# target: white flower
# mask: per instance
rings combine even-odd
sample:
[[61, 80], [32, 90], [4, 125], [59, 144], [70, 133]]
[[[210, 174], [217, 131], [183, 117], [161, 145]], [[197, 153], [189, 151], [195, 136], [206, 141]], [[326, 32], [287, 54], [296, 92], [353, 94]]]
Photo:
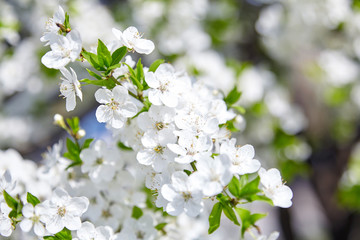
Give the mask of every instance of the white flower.
[[96, 113], [96, 117], [99, 122], [106, 122], [110, 124], [114, 128], [119, 128], [123, 127], [124, 123], [125, 123], [127, 118], [132, 117], [137, 113], [137, 108], [135, 104], [129, 100], [128, 92], [127, 89], [122, 86], [118, 85], [118, 86], [114, 87], [112, 91], [105, 89], [100, 89], [95, 92], [95, 97], [98, 102], [102, 104], [97, 108]]
[[221, 144], [220, 150], [220, 154], [224, 154], [228, 155], [228, 156], [232, 162], [231, 170], [233, 174], [237, 174], [242, 175], [257, 172], [261, 165], [259, 161], [255, 159], [254, 160], [255, 152], [253, 146], [252, 146], [248, 144], [241, 147], [235, 147], [236, 141], [234, 138]]
[[186, 173], [181, 171], [177, 171], [171, 176], [172, 183], [163, 185], [161, 189], [161, 194], [168, 202], [166, 206], [166, 210], [170, 215], [177, 216], [183, 212], [185, 212], [189, 216], [194, 217], [198, 215], [203, 209], [203, 204], [202, 199], [203, 195], [201, 190], [197, 187], [191, 179]]
[[81, 168], [81, 172], [89, 174], [90, 179], [96, 183], [103, 181], [108, 182], [112, 180], [118, 167], [122, 167], [123, 163], [119, 157], [119, 152], [114, 149], [108, 149], [104, 141], [98, 140], [93, 144], [91, 148], [84, 149], [81, 153], [80, 157], [83, 161]]
[[217, 118], [211, 117], [211, 118], [203, 116], [204, 115], [193, 113], [189, 113], [191, 114], [178, 114], [175, 118], [175, 123], [178, 128], [182, 130], [186, 130], [191, 131], [195, 134], [199, 134], [203, 133], [208, 134], [212, 134], [216, 133], [219, 129], [219, 123]]
[[230, 170], [230, 164], [231, 166], [230, 159], [225, 155], [220, 155], [215, 157], [214, 159], [209, 156], [203, 155], [198, 160], [196, 165], [197, 171], [191, 175], [195, 182], [202, 190], [205, 196], [213, 196], [218, 194], [222, 192], [223, 188], [231, 181], [232, 177]]
[[198, 159], [201, 154], [208, 153], [208, 155], [212, 155], [210, 151], [212, 147], [211, 139], [207, 136], [203, 135], [197, 136], [193, 133], [185, 130], [185, 131], [176, 132], [179, 137], [178, 144], [168, 144], [167, 146], [170, 150], [179, 155], [174, 160], [179, 163], [187, 164], [192, 162]]
[[176, 107], [178, 104], [178, 93], [181, 89], [181, 82], [177, 78], [174, 68], [170, 64], [164, 63], [159, 66], [155, 72], [149, 72], [145, 73], [145, 80], [149, 86], [148, 94], [149, 100], [152, 104], [157, 105], [161, 105], [163, 104], [169, 107]]
[[65, 78], [61, 78], [62, 82], [60, 86], [60, 91], [62, 95], [66, 98], [66, 109], [67, 111], [71, 111], [75, 108], [76, 104], [76, 96], [78, 96], [82, 102], [82, 98], [81, 85], [77, 78], [76, 72], [70, 67], [71, 73], [65, 68], [61, 68], [60, 70], [62, 74]]
[[130, 240], [151, 240], [155, 239], [157, 232], [157, 231], [154, 227], [153, 220], [151, 216], [147, 214], [136, 220], [132, 218], [130, 218], [126, 219], [124, 223], [123, 228], [120, 233], [113, 239], [115, 240], [119, 240], [123, 239]]
[[45, 25], [46, 30], [44, 33], [44, 34], [40, 39], [40, 41], [44, 42], [48, 42], [44, 45], [48, 45], [51, 44], [53, 40], [55, 40], [59, 30], [60, 30], [60, 26], [59, 28], [58, 24], [64, 24], [65, 20], [65, 13], [62, 7], [60, 5], [58, 9], [54, 14], [52, 19], [50, 17], [46, 23], [46, 27]]
[[130, 66], [132, 68], [134, 67], [136, 63], [135, 62], [130, 55], [127, 55], [125, 58], [125, 63], [128, 65], [122, 64], [121, 67], [117, 68], [113, 71], [113, 77], [117, 79], [119, 77], [127, 74], [128, 72], [129, 74], [129, 70], [128, 66]]
[[122, 44], [131, 50], [135, 50], [137, 52], [141, 54], [149, 54], [153, 51], [155, 47], [153, 42], [149, 40], [145, 39], [141, 39], [142, 36], [135, 27], [129, 27], [123, 32], [115, 28], [112, 29], [113, 33], [118, 40], [120, 40], [121, 44]]
[[20, 223], [20, 228], [25, 232], [29, 232], [31, 229], [33, 225], [34, 227], [34, 233], [38, 236], [43, 236], [47, 233], [44, 226], [40, 221], [39, 205], [36, 205], [35, 208], [32, 204], [26, 203], [28, 204], [25, 204], [22, 210], [22, 215], [23, 213], [24, 218]]
[[40, 219], [46, 226], [46, 230], [53, 234], [60, 232], [64, 227], [68, 228], [70, 230], [76, 230], [80, 229], [81, 225], [81, 221], [80, 217], [87, 209], [89, 204], [89, 200], [85, 197], [70, 197], [66, 191], [60, 188], [56, 188], [53, 193], [51, 200], [47, 200], [43, 203], [39, 204], [39, 208], [38, 212], [40, 215]]
[[79, 57], [82, 47], [82, 43], [80, 35], [78, 31], [73, 30], [65, 36], [67, 37], [61, 35], [57, 35], [55, 40], [50, 44], [51, 51], [46, 53], [42, 58], [41, 61], [46, 67], [51, 68], [60, 69], [66, 66], [69, 62], [73, 62]]
[[13, 182], [12, 179], [10, 172], [7, 170], [6, 170], [3, 175], [0, 179], [0, 194], [1, 196], [4, 190], [9, 193], [15, 188], [16, 182]]
[[11, 219], [8, 216], [12, 209], [10, 207], [9, 208], [5, 202], [1, 202], [0, 209], [0, 235], [7, 237], [8, 237], [12, 234], [13, 228]]
[[287, 186], [283, 184], [279, 170], [274, 168], [270, 169], [266, 171], [264, 168], [260, 168], [259, 173], [261, 183], [263, 186], [262, 190], [263, 190], [266, 196], [272, 200], [275, 206], [278, 206], [283, 208], [287, 208], [291, 206], [292, 204], [291, 200], [293, 196], [291, 189]]
[[175, 115], [175, 109], [164, 106], [160, 106], [152, 105], [151, 106], [148, 112], [141, 113], [137, 118], [137, 122], [139, 127], [148, 134], [151, 135], [157, 134], [159, 132], [165, 129], [175, 129], [173, 122]]
[[268, 237], [265, 235], [261, 235], [257, 237], [257, 240], [274, 240], [278, 239], [279, 235], [280, 235], [279, 232], [275, 231], [271, 233]]
[[73, 239], [76, 240], [111, 240], [113, 235], [113, 231], [111, 227], [105, 226], [100, 226], [95, 228], [95, 226], [91, 223], [87, 221], [88, 222], [84, 222], [79, 230], [77, 230], [77, 236], [78, 238]]
[[139, 163], [145, 165], [152, 165], [155, 171], [160, 172], [162, 171], [175, 156], [173, 152], [168, 149], [167, 144], [176, 142], [176, 137], [173, 133], [173, 131], [168, 129], [164, 129], [164, 130], [154, 136], [145, 134], [141, 140], [144, 148], [138, 152], [136, 157]]

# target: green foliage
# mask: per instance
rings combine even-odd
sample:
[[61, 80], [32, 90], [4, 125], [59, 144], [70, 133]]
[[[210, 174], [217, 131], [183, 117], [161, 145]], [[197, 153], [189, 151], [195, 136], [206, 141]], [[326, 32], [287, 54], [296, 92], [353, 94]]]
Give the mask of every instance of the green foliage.
[[35, 207], [36, 205], [40, 203], [40, 201], [37, 197], [33, 195], [29, 192], [27, 194], [27, 202], [31, 204]]
[[239, 216], [242, 222], [241, 231], [242, 237], [243, 237], [246, 230], [251, 227], [256, 226], [255, 223], [266, 216], [266, 214], [261, 214], [257, 213], [253, 214], [248, 210], [240, 208], [235, 208], [235, 209]]
[[68, 158], [68, 159], [72, 160], [72, 162], [67, 168], [67, 169], [74, 166], [83, 164], [82, 163], [82, 159], [81, 161], [80, 154], [81, 150], [78, 144], [74, 143], [70, 138], [67, 138], [66, 143], [67, 149], [68, 151], [64, 153], [64, 157]]
[[241, 92], [238, 91], [236, 86], [235, 86], [224, 99], [225, 102], [228, 106], [229, 107], [236, 103], [239, 100], [241, 96]]
[[112, 59], [110, 51], [108, 49], [104, 43], [99, 39], [98, 40], [97, 54], [99, 65], [102, 66], [106, 68], [110, 67], [111, 63], [112, 63]]
[[165, 223], [160, 223], [155, 226], [155, 229], [159, 230], [157, 231], [162, 231], [167, 224], [168, 223], [163, 222]]
[[21, 201], [16, 199], [15, 199], [11, 196], [4, 190], [3, 191], [3, 196], [6, 203], [12, 210], [11, 211], [9, 214], [9, 216], [13, 222], [13, 224], [16, 224], [17, 220], [22, 216], [22, 209], [23, 205]]
[[72, 117], [74, 118], [70, 118], [66, 119], [66, 121], [68, 124], [73, 133], [77, 133], [80, 129], [80, 125], [79, 124], [80, 122], [78, 117]]
[[209, 225], [208, 234], [210, 234], [212, 233], [219, 228], [220, 224], [222, 209], [222, 205], [220, 202], [216, 202], [218, 203], [214, 204], [213, 208], [209, 216]]
[[69, 20], [69, 16], [67, 12], [66, 11], [65, 16], [64, 27], [66, 31], [66, 32], [70, 30], [71, 30], [70, 21]]
[[234, 212], [230, 197], [226, 196], [222, 195], [224, 194], [219, 194], [217, 197], [217, 198], [221, 204], [222, 205], [222, 209], [224, 213], [228, 218], [230, 220], [236, 225], [240, 225], [237, 219], [235, 212]]
[[159, 59], [155, 61], [150, 65], [149, 70], [149, 72], [155, 72], [159, 66], [160, 65], [166, 61], [162, 59]]
[[121, 150], [128, 151], [132, 151], [133, 149], [132, 148], [127, 146], [123, 143], [120, 141], [118, 141], [117, 145]]
[[121, 47], [115, 50], [111, 56], [112, 59], [111, 66], [113, 66], [119, 63], [126, 54], [127, 52], [127, 47], [123, 46], [124, 47]]
[[360, 211], [360, 203], [359, 199], [360, 193], [360, 185], [355, 185], [351, 187], [348, 187], [340, 188], [339, 192], [337, 194], [338, 202], [339, 200], [340, 204], [349, 209], [354, 210]]
[[86, 139], [83, 144], [81, 149], [83, 150], [84, 149], [89, 148], [90, 144], [92, 143], [94, 139], [92, 138], [88, 138], [90, 139]]
[[132, 214], [131, 217], [137, 219], [138, 219], [143, 215], [143, 211], [139, 208], [140, 207], [134, 206], [132, 210]]
[[58, 233], [57, 233], [53, 236], [43, 236], [44, 240], [72, 240], [72, 238], [71, 231], [66, 228], [63, 229], [63, 230]]
[[82, 82], [89, 84], [87, 85], [91, 85], [102, 86], [106, 87], [106, 88], [111, 90], [112, 89], [116, 86], [116, 83], [110, 79], [95, 80], [83, 79], [79, 81]]

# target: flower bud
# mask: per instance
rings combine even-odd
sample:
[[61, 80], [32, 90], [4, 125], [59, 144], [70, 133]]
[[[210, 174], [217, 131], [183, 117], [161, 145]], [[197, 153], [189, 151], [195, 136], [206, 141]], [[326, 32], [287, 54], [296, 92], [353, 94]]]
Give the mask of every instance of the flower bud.
[[76, 138], [79, 139], [83, 138], [86, 134], [86, 133], [84, 129], [80, 129], [76, 134]]
[[63, 128], [67, 128], [66, 127], [63, 116], [59, 114], [55, 114], [54, 117], [54, 124], [59, 126]]

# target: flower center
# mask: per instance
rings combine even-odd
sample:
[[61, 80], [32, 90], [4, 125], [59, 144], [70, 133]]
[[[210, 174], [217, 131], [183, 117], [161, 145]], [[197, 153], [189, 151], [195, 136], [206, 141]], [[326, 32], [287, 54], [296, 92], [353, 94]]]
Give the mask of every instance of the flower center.
[[111, 99], [111, 101], [112, 102], [108, 103], [108, 105], [111, 109], [115, 111], [119, 109], [119, 105], [121, 105], [117, 102], [113, 100], [115, 99]]
[[64, 207], [58, 207], [58, 209], [57, 213], [60, 217], [64, 217], [66, 213], [66, 208]]
[[97, 158], [95, 163], [97, 164], [95, 165], [100, 165], [104, 163], [104, 159], [102, 158]]
[[112, 216], [112, 215], [109, 210], [103, 210], [102, 213], [102, 217], [106, 219]]
[[154, 148], [154, 151], [157, 153], [162, 154], [164, 150], [164, 147], [163, 147], [159, 145], [158, 146]]
[[182, 195], [185, 201], [187, 201], [191, 199], [191, 197], [192, 197], [190, 192], [182, 192]]
[[159, 130], [159, 131], [163, 129], [165, 126], [166, 125], [161, 122], [157, 122], [155, 125], [157, 130]]

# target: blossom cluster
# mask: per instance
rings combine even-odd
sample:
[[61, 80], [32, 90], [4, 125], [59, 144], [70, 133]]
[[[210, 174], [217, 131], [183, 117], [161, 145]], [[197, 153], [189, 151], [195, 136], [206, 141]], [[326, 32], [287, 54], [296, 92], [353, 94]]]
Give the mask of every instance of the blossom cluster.
[[[286, 208], [291, 206], [292, 192], [289, 187], [285, 186], [277, 169], [265, 170], [255, 158], [255, 151], [251, 145], [237, 146], [235, 138], [231, 138], [231, 126], [237, 115], [233, 106], [241, 96], [236, 87], [227, 95], [198, 81], [184, 72], [175, 70], [172, 65], [158, 59], [148, 68], [142, 66], [141, 59], [135, 64], [130, 55], [125, 57], [127, 52], [136, 52], [140, 54], [150, 54], [154, 49], [154, 44], [149, 40], [144, 39], [135, 27], [130, 27], [123, 31], [113, 29], [116, 40], [108, 46], [99, 40], [96, 52], [83, 49], [80, 33], [70, 27], [69, 17], [60, 6], [53, 18], [49, 19], [45, 33], [41, 40], [52, 49], [42, 57], [42, 62], [46, 67], [59, 69], [63, 76], [59, 91], [66, 99], [66, 111], [72, 111], [76, 106], [76, 97], [82, 98], [81, 83], [101, 86], [95, 93], [95, 98], [99, 105], [95, 113], [97, 121], [105, 124], [113, 134], [114, 145], [109, 146], [102, 140], [87, 139], [80, 145], [79, 140], [85, 136], [77, 118], [65, 121], [59, 114], [55, 118], [55, 123], [67, 131], [73, 139], [68, 138], [66, 142], [67, 152], [61, 155], [62, 143], [55, 145], [45, 157], [45, 167], [41, 174], [56, 180], [50, 184], [50, 189], [62, 184], [64, 188], [55, 188], [52, 195], [44, 194], [46, 200], [42, 202], [31, 193], [27, 193], [26, 200], [11, 197], [13, 185], [10, 175], [6, 171], [0, 182], [4, 197], [1, 201], [0, 235], [9, 236], [17, 223], [25, 233], [34, 226], [34, 233], [38, 236], [52, 235], [61, 239], [72, 239], [70, 231], [76, 231], [77, 239], [154, 239], [168, 222], [164, 217], [157, 216], [152, 210], [161, 208], [173, 217], [184, 213], [190, 217], [196, 217], [204, 211], [204, 201], [217, 199], [210, 216], [214, 221], [209, 221], [209, 233], [215, 232], [223, 210], [236, 225], [240, 225], [235, 214], [235, 210], [242, 221], [249, 221], [242, 213], [247, 210], [240, 208], [241, 203], [262, 200], [277, 206]], [[96, 70], [87, 70], [96, 80], [83, 79], [78, 81], [76, 71], [65, 66], [78, 59], [85, 60]], [[154, 206], [147, 206], [147, 197], [142, 188], [143, 183], [150, 191], [150, 196], [154, 198]], [[70, 197], [65, 188], [74, 193], [82, 193], [82, 197]], [[248, 226], [242, 225], [242, 235], [248, 227], [255, 226], [255, 221]], [[62, 237], [70, 234], [70, 238]]]

